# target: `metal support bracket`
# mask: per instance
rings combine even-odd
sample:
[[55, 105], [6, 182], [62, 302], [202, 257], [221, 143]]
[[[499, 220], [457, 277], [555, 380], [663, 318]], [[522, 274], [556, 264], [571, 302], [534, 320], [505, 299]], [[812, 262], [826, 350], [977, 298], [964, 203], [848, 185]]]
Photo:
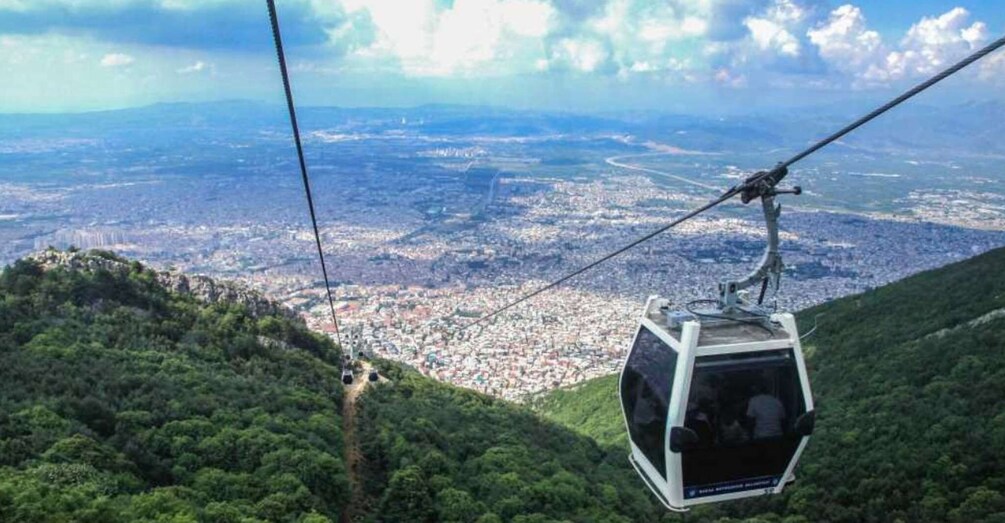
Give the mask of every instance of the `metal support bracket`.
[[758, 266], [744, 278], [737, 280], [725, 280], [719, 283], [719, 309], [726, 314], [740, 312], [743, 305], [749, 305], [740, 297], [740, 292], [756, 285], [762, 285], [761, 295], [757, 302], [759, 306], [767, 290], [774, 293], [779, 289], [782, 270], [784, 266], [779, 248], [780, 243], [778, 221], [782, 207], [775, 204], [774, 197], [779, 194], [801, 194], [801, 187], [795, 187], [790, 190], [777, 190], [774, 185], [787, 173], [785, 169], [777, 169], [778, 175], [769, 177], [755, 186], [751, 187], [743, 193], [743, 202], [747, 203], [755, 198], [760, 197], [767, 230], [767, 245]]

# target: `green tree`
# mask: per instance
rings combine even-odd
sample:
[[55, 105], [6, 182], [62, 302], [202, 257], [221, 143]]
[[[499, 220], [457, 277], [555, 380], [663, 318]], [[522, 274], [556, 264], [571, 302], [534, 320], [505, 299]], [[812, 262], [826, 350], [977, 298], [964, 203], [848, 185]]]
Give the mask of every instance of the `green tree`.
[[414, 465], [397, 471], [391, 476], [387, 490], [381, 500], [379, 513], [381, 520], [387, 523], [424, 522], [433, 521], [434, 511], [432, 497], [426, 486], [426, 482], [421, 470]]

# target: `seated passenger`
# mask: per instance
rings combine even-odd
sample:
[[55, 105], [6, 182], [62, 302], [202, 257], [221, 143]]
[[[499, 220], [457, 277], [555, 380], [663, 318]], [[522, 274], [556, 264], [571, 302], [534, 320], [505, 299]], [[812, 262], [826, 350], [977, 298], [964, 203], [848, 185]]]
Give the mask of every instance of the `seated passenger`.
[[705, 446], [711, 446], [714, 442], [714, 433], [713, 424], [709, 412], [710, 405], [704, 401], [699, 405], [692, 401], [688, 405], [688, 410], [685, 417], [685, 426], [695, 432], [698, 436], [700, 445]]
[[647, 449], [661, 448], [663, 444], [661, 438], [664, 432], [665, 412], [664, 407], [655, 395], [650, 387], [643, 383], [638, 387], [637, 398], [632, 421], [641, 436], [642, 441], [641, 446]]
[[726, 445], [735, 445], [745, 443], [749, 438], [747, 431], [740, 422], [739, 417], [735, 415], [732, 408], [723, 413], [720, 425], [720, 443]]
[[753, 439], [760, 439], [778, 437], [784, 435], [783, 424], [786, 415], [785, 408], [779, 399], [769, 394], [763, 384], [759, 383], [751, 388], [753, 395], [748, 402], [746, 416], [753, 420]]

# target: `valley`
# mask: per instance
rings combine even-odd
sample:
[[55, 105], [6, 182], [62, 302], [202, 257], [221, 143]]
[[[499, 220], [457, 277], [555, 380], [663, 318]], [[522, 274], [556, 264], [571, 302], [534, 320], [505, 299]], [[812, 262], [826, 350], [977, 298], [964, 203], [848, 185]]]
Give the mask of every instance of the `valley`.
[[[796, 144], [840, 119], [825, 115], [769, 134], [756, 129], [779, 128], [779, 118], [746, 117], [721, 120], [678, 115], [654, 115], [644, 120], [447, 106], [404, 109], [306, 108], [303, 116], [307, 152], [339, 315], [348, 327], [362, 330], [364, 352], [409, 364], [429, 376], [508, 399], [524, 400], [540, 392], [614, 372], [623, 356], [639, 310], [647, 295], [659, 293], [680, 302], [711, 295], [718, 279], [745, 273], [760, 254], [763, 229], [758, 209], [733, 204], [691, 223], [481, 327], [460, 332], [471, 319], [561, 276], [703, 203], [714, 187], [725, 187], [785, 155], [784, 144]], [[110, 249], [158, 267], [242, 281], [300, 312], [315, 331], [332, 333], [298, 177], [281, 107], [236, 102], [199, 105], [179, 104], [69, 117], [58, 127], [45, 117], [0, 116], [0, 183], [7, 197], [0, 201], [0, 260], [6, 262], [48, 246]], [[913, 134], [891, 142], [884, 132], [869, 130], [794, 171], [791, 181], [804, 187], [804, 196], [783, 198], [783, 246], [787, 270], [777, 303], [794, 310], [858, 292], [1005, 245], [996, 145], [982, 143], [983, 151], [942, 142], [918, 123], [922, 110], [900, 116]], [[1005, 113], [999, 106], [944, 110], [962, 122], [968, 113]], [[933, 160], [955, 146], [953, 162]]]

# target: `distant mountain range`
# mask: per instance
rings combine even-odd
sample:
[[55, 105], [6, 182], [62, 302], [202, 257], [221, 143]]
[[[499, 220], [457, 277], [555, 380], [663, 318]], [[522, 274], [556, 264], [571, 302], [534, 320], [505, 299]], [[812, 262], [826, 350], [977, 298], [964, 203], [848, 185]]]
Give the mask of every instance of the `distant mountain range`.
[[[845, 125], [872, 107], [851, 108], [832, 105], [785, 110], [769, 114], [731, 115], [694, 115], [659, 113], [610, 113], [582, 114], [520, 110], [480, 106], [431, 105], [406, 108], [365, 108], [303, 107], [299, 111], [305, 131], [340, 127], [362, 132], [408, 131], [423, 135], [467, 136], [632, 135], [643, 141], [652, 140], [688, 149], [709, 150], [755, 151], [776, 148], [794, 150]], [[267, 129], [286, 133], [288, 124], [283, 106], [256, 102], [235, 101], [229, 102], [160, 104], [139, 108], [76, 114], [0, 114], [0, 140], [22, 138], [148, 136], [157, 140], [188, 139], [220, 132], [257, 133]], [[917, 102], [907, 103], [851, 135], [841, 143], [846, 147], [889, 153], [907, 149], [966, 155], [1004, 155], [1005, 145], [997, 138], [1005, 129], [1005, 102], [989, 101], [931, 107]]]

